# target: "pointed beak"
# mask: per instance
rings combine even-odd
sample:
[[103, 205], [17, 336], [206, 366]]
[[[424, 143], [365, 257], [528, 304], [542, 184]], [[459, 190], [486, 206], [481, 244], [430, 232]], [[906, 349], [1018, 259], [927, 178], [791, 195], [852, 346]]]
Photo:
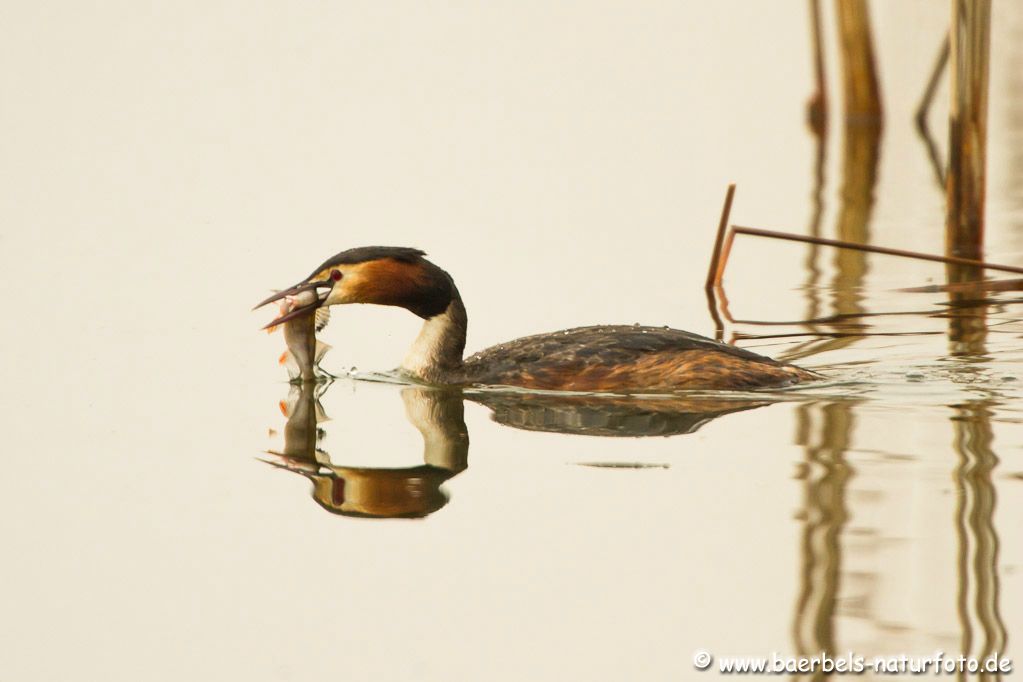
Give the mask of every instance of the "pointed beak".
[[[268, 329], [310, 313], [321, 306], [334, 282], [330, 280], [320, 280], [318, 281], [306, 281], [284, 290], [275, 293], [254, 306], [254, 310], [273, 302], [289, 297], [295, 297], [301, 300], [308, 300], [310, 302], [295, 306], [263, 327], [263, 329]], [[327, 289], [326, 293], [321, 293], [320, 289]]]

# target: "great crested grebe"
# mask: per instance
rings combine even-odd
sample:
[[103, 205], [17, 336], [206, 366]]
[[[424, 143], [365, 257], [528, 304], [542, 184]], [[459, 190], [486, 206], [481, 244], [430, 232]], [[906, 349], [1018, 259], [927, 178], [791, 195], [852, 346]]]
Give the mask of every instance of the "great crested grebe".
[[402, 372], [419, 381], [441, 385], [499, 385], [545, 390], [631, 392], [658, 392], [682, 389], [740, 389], [784, 386], [819, 378], [815, 373], [682, 330], [634, 325], [609, 325], [582, 327], [521, 338], [492, 347], [463, 359], [468, 315], [457, 289], [449, 274], [424, 258], [425, 253], [415, 248], [371, 246], [346, 250], [327, 260], [303, 281], [262, 301], [256, 308], [287, 297], [300, 303], [268, 324], [268, 328], [314, 313], [316, 309], [339, 304], [363, 303], [403, 307], [426, 321], [402, 364]]

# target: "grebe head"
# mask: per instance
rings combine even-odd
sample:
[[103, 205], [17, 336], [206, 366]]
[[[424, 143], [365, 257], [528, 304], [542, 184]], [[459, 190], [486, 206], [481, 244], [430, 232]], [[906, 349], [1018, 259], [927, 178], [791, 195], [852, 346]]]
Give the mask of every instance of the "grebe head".
[[325, 261], [309, 276], [294, 286], [274, 294], [258, 304], [257, 308], [287, 296], [294, 296], [299, 304], [267, 325], [274, 326], [308, 313], [319, 307], [341, 304], [362, 303], [403, 307], [424, 319], [429, 319], [446, 311], [457, 293], [450, 276], [438, 267], [424, 258], [425, 253], [418, 249], [403, 247], [370, 246], [346, 250]]

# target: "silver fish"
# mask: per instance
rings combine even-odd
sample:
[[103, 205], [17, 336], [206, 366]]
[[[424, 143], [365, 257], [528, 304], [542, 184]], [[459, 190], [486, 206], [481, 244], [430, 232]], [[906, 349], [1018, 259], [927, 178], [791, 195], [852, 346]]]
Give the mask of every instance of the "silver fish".
[[[317, 379], [316, 368], [326, 353], [332, 347], [315, 339], [315, 333], [323, 329], [329, 320], [329, 308], [317, 308], [315, 312], [292, 319], [279, 326], [283, 328], [284, 338], [289, 349], [280, 356], [279, 363], [285, 366], [292, 380], [313, 381]], [[287, 296], [277, 301], [281, 316], [297, 308], [315, 302], [316, 294], [312, 291], [306, 291], [293, 295]], [[268, 331], [275, 331], [278, 327], [272, 327]]]

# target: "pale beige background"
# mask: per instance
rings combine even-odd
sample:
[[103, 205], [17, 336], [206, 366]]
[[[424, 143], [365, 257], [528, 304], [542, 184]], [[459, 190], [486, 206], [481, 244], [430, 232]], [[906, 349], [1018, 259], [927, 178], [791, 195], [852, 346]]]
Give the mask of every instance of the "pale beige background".
[[[802, 486], [793, 405], [782, 404], [718, 420], [692, 436], [646, 441], [599, 440], [517, 432], [491, 423], [482, 407], [469, 405], [470, 469], [448, 483], [451, 504], [423, 522], [371, 522], [332, 517], [309, 500], [306, 482], [253, 461], [282, 422], [275, 403], [287, 393], [276, 360], [282, 340], [256, 332], [267, 316], [248, 309], [270, 289], [290, 284], [338, 249], [374, 243], [420, 246], [456, 277], [470, 312], [470, 349], [533, 332], [595, 322], [643, 322], [711, 332], [701, 282], [725, 185], [739, 183], [734, 221], [802, 232], [809, 220], [814, 148], [802, 120], [811, 82], [806, 2], [385, 3], [103, 2], [7, 3], [0, 11], [0, 286], [7, 295], [2, 380], [6, 470], [1, 480], [0, 680], [671, 680], [692, 678], [692, 650], [739, 654], [792, 652], [792, 614], [799, 589]], [[843, 646], [925, 653], [958, 648], [948, 408], [973, 394], [943, 376], [924, 386], [902, 382], [905, 366], [941, 365], [942, 338], [871, 339], [808, 363], [840, 372], [882, 357], [871, 401], [858, 408], [849, 532], [839, 626]], [[879, 244], [939, 248], [942, 203], [910, 118], [947, 18], [947, 2], [875, 3], [874, 19], [889, 114], [874, 217]], [[1015, 4], [996, 3], [992, 82], [991, 257], [1019, 261], [1022, 18]], [[421, 446], [392, 386], [341, 383], [327, 393], [327, 448], [336, 461], [365, 465], [416, 464]], [[738, 244], [728, 278], [734, 312], [789, 320], [803, 312], [801, 248], [748, 241]], [[334, 346], [330, 368], [388, 369], [396, 364], [418, 323], [401, 310], [339, 310], [323, 338]], [[1020, 629], [1020, 487], [1019, 418], [1008, 401], [998, 420], [1002, 613], [1011, 634]], [[942, 275], [931, 266], [872, 260], [873, 297]], [[830, 139], [825, 226], [831, 226], [839, 192], [838, 142]], [[1016, 335], [994, 344], [997, 375], [1019, 373]], [[670, 469], [623, 471], [574, 467], [573, 461], [669, 462]], [[905, 331], [943, 329], [941, 321], [910, 321]], [[944, 90], [931, 120], [942, 131]]]

